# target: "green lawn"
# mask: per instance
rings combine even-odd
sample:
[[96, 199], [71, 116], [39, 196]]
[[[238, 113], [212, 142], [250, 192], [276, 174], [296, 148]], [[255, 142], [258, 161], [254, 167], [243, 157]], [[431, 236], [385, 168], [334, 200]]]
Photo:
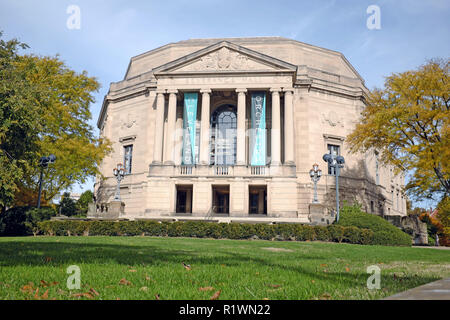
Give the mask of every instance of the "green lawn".
[[[220, 289], [220, 299], [377, 299], [442, 278], [450, 276], [450, 251], [418, 248], [370, 246], [313, 242], [284, 242], [141, 237], [24, 237], [20, 238], [0, 238], [0, 299], [34, 299], [37, 288], [37, 297], [53, 299], [80, 299], [73, 294], [91, 292], [81, 299], [155, 299], [156, 294], [162, 299], [209, 299]], [[67, 277], [66, 268], [71, 265], [78, 265], [81, 270], [81, 289], [69, 291], [66, 286]], [[366, 286], [367, 277], [366, 268], [371, 265], [378, 265], [381, 269], [381, 290], [369, 290]], [[191, 266], [191, 271], [184, 268], [183, 262]]]

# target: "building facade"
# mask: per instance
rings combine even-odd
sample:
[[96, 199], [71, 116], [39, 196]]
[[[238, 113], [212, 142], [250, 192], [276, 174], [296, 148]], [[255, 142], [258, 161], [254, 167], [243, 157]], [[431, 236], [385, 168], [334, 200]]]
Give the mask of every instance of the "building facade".
[[323, 174], [317, 185], [318, 199], [330, 213], [335, 209], [335, 172], [321, 159], [325, 152], [345, 156], [346, 164], [341, 171], [340, 186], [341, 201], [359, 201], [367, 212], [382, 215], [406, 215], [406, 200], [402, 193], [403, 177], [394, 173], [393, 168], [379, 166], [376, 150], [365, 154], [349, 154], [345, 138], [353, 129], [365, 105], [367, 90], [361, 77], [341, 53], [279, 37], [260, 37], [255, 38], [197, 39], [171, 43], [132, 58], [123, 80], [112, 84], [104, 100], [98, 123], [101, 135], [113, 142], [113, 151], [102, 163], [100, 168], [103, 178], [97, 177], [95, 188], [97, 211], [106, 212], [115, 192], [117, 183], [112, 170], [121, 162], [125, 168], [125, 176], [120, 185], [121, 198], [125, 205], [122, 217], [130, 219], [168, 217], [199, 218], [218, 217], [224, 220], [258, 220], [311, 222], [310, 207], [313, 197], [313, 186], [308, 172], [314, 163], [319, 164]]

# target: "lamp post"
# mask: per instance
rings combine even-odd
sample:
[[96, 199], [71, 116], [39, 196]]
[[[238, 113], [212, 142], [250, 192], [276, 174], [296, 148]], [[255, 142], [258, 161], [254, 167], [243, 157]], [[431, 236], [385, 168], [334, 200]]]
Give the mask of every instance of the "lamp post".
[[120, 194], [120, 183], [123, 178], [124, 178], [125, 172], [123, 165], [120, 163], [118, 163], [116, 168], [113, 169], [113, 173], [117, 180], [117, 185], [116, 192], [114, 197], [114, 201], [121, 201]]
[[335, 173], [336, 195], [336, 220], [338, 223], [339, 219], [339, 181], [340, 169], [344, 167], [345, 160], [344, 157], [333, 154], [328, 153], [323, 156], [323, 160], [329, 164], [329, 166], [335, 169]]
[[317, 191], [317, 182], [319, 181], [322, 174], [322, 172], [319, 168], [318, 164], [314, 164], [312, 168], [309, 172], [312, 182], [313, 180], [314, 186], [314, 194], [313, 203], [320, 203], [318, 202]]
[[56, 156], [52, 154], [49, 156], [45, 156], [40, 158], [39, 162], [39, 166], [41, 167], [39, 183], [38, 200], [37, 204], [37, 208], [40, 208], [41, 202], [42, 183], [43, 177], [43, 170], [48, 167], [48, 164], [54, 163], [56, 159]]

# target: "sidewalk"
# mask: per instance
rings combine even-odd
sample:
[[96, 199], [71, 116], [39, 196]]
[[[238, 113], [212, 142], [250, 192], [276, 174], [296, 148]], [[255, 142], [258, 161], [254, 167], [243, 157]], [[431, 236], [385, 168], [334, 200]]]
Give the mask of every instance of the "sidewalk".
[[386, 298], [383, 300], [450, 300], [450, 278], [448, 278], [426, 284], [394, 295]]

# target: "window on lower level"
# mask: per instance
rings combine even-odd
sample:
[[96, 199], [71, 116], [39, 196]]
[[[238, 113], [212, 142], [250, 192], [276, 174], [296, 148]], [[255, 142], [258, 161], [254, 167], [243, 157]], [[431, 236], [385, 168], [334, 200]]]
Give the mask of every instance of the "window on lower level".
[[133, 145], [126, 145], [128, 146], [124, 146], [124, 163], [125, 173], [127, 174], [131, 174], [132, 166], [132, 157]]

